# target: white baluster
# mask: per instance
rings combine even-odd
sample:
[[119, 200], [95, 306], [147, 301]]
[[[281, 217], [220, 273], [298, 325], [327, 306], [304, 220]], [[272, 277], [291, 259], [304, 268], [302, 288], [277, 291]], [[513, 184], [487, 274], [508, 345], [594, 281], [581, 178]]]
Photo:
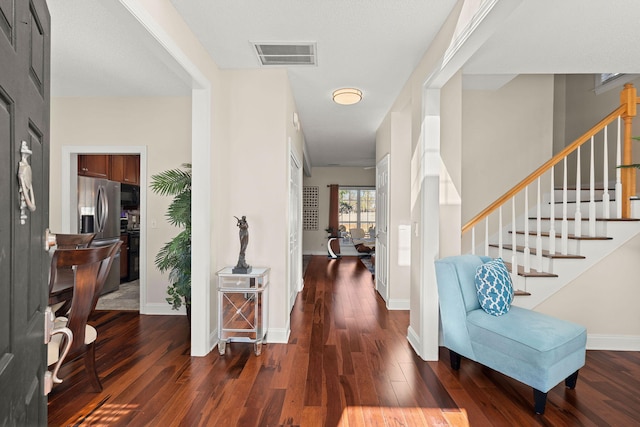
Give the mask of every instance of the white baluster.
[[582, 219], [581, 210], [581, 147], [579, 146], [576, 151], [577, 160], [576, 161], [576, 180], [575, 199], [576, 207], [574, 217], [574, 234], [577, 238], [581, 236], [581, 223]]
[[542, 202], [541, 195], [541, 180], [540, 176], [537, 180], [537, 202], [536, 225], [537, 230], [536, 241], [536, 249], [537, 267], [539, 271], [542, 271], [542, 246], [541, 223], [541, 206]]
[[475, 256], [475, 226], [473, 226], [471, 232], [471, 254], [474, 254]]
[[603, 207], [603, 217], [609, 220], [610, 216], [610, 195], [608, 189], [609, 184], [608, 171], [609, 166], [608, 163], [608, 124], [604, 130], [604, 139], [603, 146], [604, 144], [603, 157], [603, 177], [604, 189], [602, 197]]
[[[622, 193], [621, 172], [620, 168], [616, 167], [616, 178], [615, 189], [616, 215], [617, 218], [622, 218]], [[617, 126], [617, 131], [616, 154], [616, 166], [622, 165], [621, 142], [621, 119], [618, 115]]]
[[511, 260], [512, 264], [512, 274], [517, 277], [517, 265], [518, 267], [517, 252], [516, 229], [515, 230], [516, 222], [516, 216], [515, 211], [516, 213], [515, 205], [516, 201], [514, 196], [512, 199], [512, 217], [511, 221], [512, 227], [512, 256]]
[[589, 236], [594, 237], [596, 236], [596, 213], [595, 190], [595, 176], [594, 143], [594, 136], [592, 136], [590, 142], [591, 147], [590, 166], [590, 190], [589, 213]]
[[485, 256], [489, 256], [489, 217], [488, 215], [485, 219]]
[[568, 254], [568, 231], [567, 208], [567, 158], [565, 157], [563, 161], [564, 165], [563, 176], [563, 187], [562, 192], [563, 196], [562, 207], [561, 238], [561, 254], [566, 255]]
[[555, 166], [552, 166], [550, 170], [550, 189], [551, 187], [550, 196], [550, 217], [549, 240], [549, 253], [552, 255], [556, 253], [556, 241], [555, 218], [555, 190], [554, 186], [555, 176]]
[[528, 187], [529, 186], [525, 187], [524, 196], [525, 199], [524, 204], [524, 209], [525, 213], [524, 218], [524, 261], [523, 266], [526, 273], [530, 273], [530, 253], [529, 230], [529, 219], [528, 196]]
[[498, 257], [504, 259], [503, 254], [503, 225], [502, 210], [502, 206], [500, 206], [498, 211], [499, 217], [499, 224], [498, 231], [499, 229], [498, 242]]

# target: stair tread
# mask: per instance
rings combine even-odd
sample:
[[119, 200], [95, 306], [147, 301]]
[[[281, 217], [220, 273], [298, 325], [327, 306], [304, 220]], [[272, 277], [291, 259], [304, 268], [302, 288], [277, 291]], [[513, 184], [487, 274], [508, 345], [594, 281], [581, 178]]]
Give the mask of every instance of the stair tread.
[[[519, 276], [528, 277], [558, 277], [557, 274], [550, 273], [546, 272], [540, 272], [534, 269], [530, 269], [530, 272], [526, 273], [525, 274], [524, 268], [522, 265], [518, 265], [518, 274]], [[512, 264], [510, 262], [504, 261], [504, 263], [508, 270], [511, 272], [512, 268]]]
[[[597, 217], [595, 221], [616, 222], [635, 222], [640, 221], [640, 218], [607, 218]], [[539, 219], [546, 221], [550, 221], [552, 217], [542, 217]], [[563, 218], [558, 218], [554, 217], [553, 219], [557, 221], [562, 221]], [[587, 221], [590, 219], [587, 217], [583, 217], [581, 221]], [[536, 220], [536, 217], [529, 217], [529, 220]], [[570, 221], [575, 221], [575, 218], [566, 218]]]
[[[547, 250], [542, 250], [542, 256], [547, 258], [560, 259], [585, 259], [585, 256], [573, 254], [564, 254], [556, 253], [552, 254]], [[516, 252], [524, 252], [525, 247], [520, 245], [516, 245]], [[512, 250], [512, 244], [504, 244], [502, 249]], [[536, 248], [531, 247], [530, 250], [531, 255], [537, 255], [537, 251]], [[490, 244], [489, 247], [500, 247], [496, 244]]]
[[[607, 186], [606, 188], [604, 185], [600, 184], [601, 185], [594, 186], [594, 190], [598, 191], [599, 190], [601, 191], [606, 189], [611, 192], [615, 192], [615, 188], [610, 188]], [[574, 191], [577, 189], [575, 185], [571, 186], [567, 186], [567, 190], [570, 191]], [[591, 186], [582, 186], [581, 185], [580, 190], [584, 191], [586, 190], [590, 190]], [[558, 191], [559, 190], [563, 190], [563, 187], [554, 187], [554, 190]]]
[[[604, 236], [576, 236], [573, 234], [567, 234], [568, 239], [577, 240], [612, 240], [612, 237]], [[539, 234], [543, 237], [549, 237], [549, 232], [542, 232]], [[537, 231], [530, 231], [528, 235], [537, 236]], [[525, 231], [516, 231], [516, 234], [520, 234], [523, 235]], [[556, 233], [556, 238], [560, 238], [562, 236], [558, 233]], [[509, 233], [513, 233], [510, 230]]]

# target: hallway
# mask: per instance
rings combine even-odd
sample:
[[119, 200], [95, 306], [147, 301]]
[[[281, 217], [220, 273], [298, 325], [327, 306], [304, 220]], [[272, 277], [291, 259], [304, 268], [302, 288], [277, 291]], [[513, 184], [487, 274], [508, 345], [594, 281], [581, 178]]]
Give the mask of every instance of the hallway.
[[440, 362], [424, 362], [415, 355], [406, 338], [409, 316], [408, 311], [388, 311], [374, 289], [370, 273], [356, 257], [344, 257], [336, 261], [315, 255], [309, 263], [305, 275], [305, 288], [298, 296], [291, 315], [291, 335], [288, 344], [264, 344], [261, 356], [255, 357], [250, 344], [230, 343], [223, 357], [215, 350], [203, 358], [190, 358], [186, 318], [179, 316], [141, 316], [134, 312], [101, 311], [95, 312], [93, 324], [98, 328], [97, 368], [104, 387], [102, 393], [91, 393], [80, 359], [69, 363], [60, 371], [64, 382], [56, 386], [49, 398], [49, 426], [78, 425], [141, 426], [145, 425], [268, 426], [392, 426], [465, 425], [465, 413], [473, 425], [628, 425], [640, 417], [640, 399], [635, 392], [640, 388], [640, 354], [636, 352], [587, 352], [587, 367], [581, 370], [576, 391], [566, 391], [561, 385], [550, 391], [546, 415], [534, 416], [532, 390], [520, 383], [463, 359], [460, 372], [451, 371], [448, 361], [448, 353], [442, 349]]

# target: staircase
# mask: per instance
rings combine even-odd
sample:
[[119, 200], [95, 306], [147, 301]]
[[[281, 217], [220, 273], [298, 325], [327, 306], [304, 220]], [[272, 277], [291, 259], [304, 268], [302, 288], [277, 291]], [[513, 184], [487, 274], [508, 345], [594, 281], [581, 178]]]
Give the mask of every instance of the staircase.
[[[632, 120], [636, 113], [636, 106], [640, 101], [633, 86], [627, 83], [621, 94], [621, 105], [584, 134], [566, 147], [478, 214], [462, 227], [463, 251], [503, 258], [509, 266], [517, 293], [515, 304], [527, 308], [533, 308], [587, 271], [640, 232], [640, 201], [635, 197], [636, 169], [631, 167], [621, 168], [617, 166], [632, 164]], [[596, 188], [596, 180], [604, 184]], [[616, 177], [611, 182], [609, 176]]]
[[[507, 241], [511, 242], [515, 239], [515, 252], [513, 243], [504, 243], [500, 249], [498, 233], [489, 238], [488, 251], [478, 251], [492, 257], [502, 257], [510, 271], [513, 267], [514, 256], [518, 271], [512, 275], [516, 297], [514, 304], [527, 308], [533, 308], [588, 270], [640, 232], [640, 218], [606, 218], [602, 216], [604, 202], [600, 199], [596, 201], [595, 235], [589, 235], [589, 218], [583, 218], [579, 221], [580, 229], [577, 236], [574, 231], [575, 223], [574, 215], [567, 219], [567, 227], [572, 232], [567, 232], [566, 253], [562, 253], [562, 233], [555, 233], [555, 243], [551, 243], [552, 228], [560, 229], [563, 220], [562, 203], [543, 203], [541, 207], [540, 228], [541, 253], [539, 257], [537, 245], [532, 247], [526, 243], [527, 237], [532, 241], [538, 240], [538, 219], [535, 215], [527, 217], [528, 229], [525, 233], [524, 226], [516, 227], [515, 235], [510, 223], [506, 228]], [[572, 190], [567, 194], [573, 211], [577, 211], [575, 201], [572, 195], [576, 190]], [[588, 211], [590, 202], [581, 202], [579, 212]], [[640, 201], [632, 201], [632, 211], [640, 212]], [[529, 270], [525, 270], [527, 251], [529, 255]], [[516, 220], [516, 224], [524, 224], [524, 215]], [[615, 202], [610, 202], [610, 209], [615, 209]], [[537, 212], [537, 206], [532, 211]]]

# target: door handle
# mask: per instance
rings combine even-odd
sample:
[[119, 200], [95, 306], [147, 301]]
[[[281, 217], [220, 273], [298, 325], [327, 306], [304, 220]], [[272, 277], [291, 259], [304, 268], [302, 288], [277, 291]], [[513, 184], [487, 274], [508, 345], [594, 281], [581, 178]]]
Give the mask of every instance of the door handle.
[[53, 371], [47, 370], [44, 375], [44, 395], [48, 395], [52, 389], [54, 384], [58, 384], [62, 382], [62, 379], [58, 378], [57, 374], [69, 351], [73, 341], [73, 332], [67, 327], [55, 328], [55, 316], [50, 306], [45, 309], [45, 324], [44, 343], [48, 345], [52, 337], [57, 334], [64, 334], [66, 338], [65, 346], [57, 361]]
[[27, 158], [33, 153], [29, 148], [26, 141], [22, 141], [20, 151], [21, 155], [21, 159], [18, 165], [18, 170], [17, 174], [19, 185], [20, 209], [20, 222], [22, 225], [26, 224], [27, 214], [27, 209], [32, 212], [36, 210], [35, 198], [32, 179], [32, 170]]
[[97, 224], [97, 228], [98, 232], [103, 232], [106, 224], [106, 220], [108, 215], [108, 201], [105, 188], [104, 186], [99, 186], [98, 189], [96, 199], [96, 211], [95, 215]]

